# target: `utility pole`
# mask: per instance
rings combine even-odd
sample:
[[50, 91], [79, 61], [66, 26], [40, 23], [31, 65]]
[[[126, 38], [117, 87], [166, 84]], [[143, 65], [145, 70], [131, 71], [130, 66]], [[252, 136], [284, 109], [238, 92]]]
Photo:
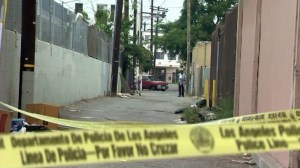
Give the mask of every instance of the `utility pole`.
[[[131, 77], [130, 79], [130, 74], [132, 74], [131, 68], [129, 72], [128, 68], [127, 64], [128, 64], [124, 58], [124, 56], [121, 60], [122, 74], [122, 75], [125, 79], [127, 81], [131, 81], [132, 79]], [[124, 0], [124, 21], [123, 25], [128, 26], [129, 26], [129, 0]], [[129, 43], [129, 29], [127, 28], [123, 30], [124, 36], [124, 45], [130, 44]]]
[[[137, 21], [137, 0], [134, 0], [134, 18], [133, 25], [134, 23], [133, 28], [133, 43], [136, 44], [137, 44], [137, 38], [136, 33], [137, 25], [136, 27]], [[137, 54], [133, 55], [133, 81], [135, 81], [137, 72], [135, 71], [136, 67], [136, 59], [137, 55], [135, 55]]]
[[143, 0], [141, 0], [141, 4], [139, 5], [141, 5], [140, 10], [140, 35], [139, 40], [140, 38], [140, 44], [142, 44], [142, 30], [143, 16]]
[[[27, 80], [32, 80], [25, 74], [33, 74], [35, 66], [35, 44], [36, 38], [35, 40], [36, 34], [36, 25], [34, 24], [36, 21], [36, 15], [35, 11], [36, 7], [36, 1], [28, 0], [24, 0], [22, 4], [22, 27], [21, 46], [20, 65], [19, 74], [19, 87], [18, 104], [18, 108], [21, 109], [24, 107], [24, 102], [21, 101], [26, 99], [23, 96], [23, 92], [27, 92], [28, 87], [23, 87], [23, 82]], [[18, 118], [22, 117], [22, 113], [18, 113]], [[29, 101], [34, 101], [32, 100], [26, 100]], [[32, 87], [29, 88], [33, 89]]]
[[[218, 33], [217, 37], [218, 35], [217, 40], [218, 38], [217, 43], [217, 56], [216, 71], [216, 82], [218, 86], [219, 83], [219, 78], [218, 80], [219, 72], [219, 62], [220, 50], [220, 46], [221, 32], [219, 27], [218, 29]], [[217, 96], [219, 93], [218, 94], [218, 89], [216, 89], [216, 98]]]
[[[156, 23], [155, 34], [155, 38], [159, 37], [158, 36], [158, 26], [159, 18], [158, 14], [160, 7], [157, 8]], [[155, 43], [154, 48], [154, 60], [153, 71], [155, 71], [156, 65], [157, 50], [157, 46]], [[154, 73], [153, 73], [154, 75], [156, 74]], [[152, 15], [151, 17], [153, 17]]]
[[137, 24], [136, 26], [137, 22], [137, 0], [134, 0], [134, 6], [133, 4], [134, 8], [134, 20], [133, 25], [134, 23], [133, 28], [133, 38], [134, 36], [133, 41], [135, 45], [137, 40], [136, 34], [137, 30]]
[[[151, 31], [150, 46], [150, 50], [153, 54], [153, 0], [151, 0]], [[154, 76], [154, 71], [155, 67], [153, 67], [152, 73]], [[156, 59], [154, 56], [154, 61]], [[155, 55], [154, 53], [153, 55]]]
[[[156, 8], [157, 12], [155, 13], [157, 14], [153, 14], [152, 18], [154, 15], [156, 16], [156, 21], [155, 36], [157, 39], [158, 35], [158, 29], [159, 19], [160, 17], [164, 18], [165, 17], [165, 13], [168, 12], [168, 9], [157, 7], [153, 7]], [[155, 43], [154, 48], [154, 66], [153, 66], [155, 70], [156, 64], [156, 60], [157, 52], [156, 54], [157, 50], [157, 46]], [[163, 13], [160, 13], [161, 12]]]
[[189, 94], [189, 90], [190, 76], [190, 31], [191, 17], [191, 13], [190, 8], [191, 10], [190, 1], [191, 0], [187, 0], [187, 64], [186, 69], [187, 67], [186, 72], [187, 78], [186, 87], [186, 91], [187, 95]]
[[[157, 7], [152, 6], [151, 11], [151, 13], [146, 12], [142, 12], [146, 14], [150, 14], [151, 18], [152, 21], [155, 16], [156, 18], [156, 23], [155, 34], [156, 32], [155, 37], [159, 36], [158, 35], [158, 27], [159, 19], [160, 17], [164, 18], [165, 17], [165, 13], [169, 10], [168, 9]], [[157, 47], [158, 46], [154, 45], [154, 52], [153, 49], [153, 22], [151, 22], [151, 36], [150, 49], [153, 54], [154, 57], [153, 64], [152, 74], [155, 75], [156, 59], [157, 53], [156, 55]], [[155, 14], [153, 11], [153, 10], [157, 10]], [[163, 13], [160, 13], [161, 12]]]
[[[158, 7], [154, 7], [153, 4], [153, 0], [151, 0], [151, 10], [150, 14], [149, 12], [143, 12], [141, 13], [148, 14], [151, 16], [151, 28], [150, 45], [150, 50], [153, 54], [154, 58], [153, 63], [152, 74], [155, 75], [156, 53], [157, 48], [155, 44], [154, 52], [153, 49], [153, 18], [156, 17], [156, 38], [158, 34], [158, 27], [159, 17], [165, 18], [163, 17], [165, 17], [165, 13], [169, 10], [167, 9]], [[154, 11], [153, 13], [154, 9], [158, 11], [155, 14]], [[145, 31], [145, 27], [144, 25], [144, 29]], [[160, 13], [161, 12], [163, 13]], [[146, 26], [146, 23], [145, 24]]]
[[[157, 46], [155, 43], [154, 48], [154, 60], [153, 71], [154, 71], [156, 67], [156, 63], [157, 51]], [[158, 29], [159, 15], [156, 15], [156, 23], [155, 34], [155, 38], [159, 37], [158, 36]], [[159, 13], [159, 8], [161, 7], [158, 7], [158, 11]]]
[[113, 54], [112, 73], [112, 79], [111, 92], [111, 96], [116, 96], [117, 92], [118, 75], [119, 75], [118, 71], [119, 65], [119, 54], [120, 42], [121, 24], [122, 12], [123, 4], [123, 0], [117, 0], [116, 11], [114, 27], [115, 27], [114, 34], [113, 50]]
[[[129, 0], [125, 0], [124, 3], [125, 3], [124, 6], [124, 18], [127, 23], [125, 24], [128, 24], [129, 20]], [[128, 44], [128, 38], [129, 32], [125, 32], [125, 43]]]

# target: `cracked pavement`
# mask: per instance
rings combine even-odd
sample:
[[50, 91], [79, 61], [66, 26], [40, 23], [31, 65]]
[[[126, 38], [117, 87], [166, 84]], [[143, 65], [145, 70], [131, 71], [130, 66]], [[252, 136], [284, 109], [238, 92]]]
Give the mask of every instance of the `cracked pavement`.
[[[178, 97], [177, 89], [177, 85], [172, 85], [172, 83], [167, 91], [152, 91], [142, 90], [142, 96], [135, 95], [127, 98], [115, 97], [99, 97], [94, 99], [81, 101], [61, 108], [60, 117], [68, 119], [88, 121], [135, 121], [153, 123], [174, 123], [178, 122], [179, 115], [174, 114], [174, 111], [180, 108], [189, 106], [196, 103], [198, 98], [192, 97]], [[227, 156], [203, 157], [161, 160], [150, 160], [144, 161], [126, 162], [99, 164], [68, 166], [66, 167], [79, 168], [94, 168], [98, 167], [105, 168], [172, 168], [170, 167], [183, 168], [258, 168], [255, 166], [238, 163], [232, 163], [232, 160], [243, 160], [239, 156], [233, 155]]]

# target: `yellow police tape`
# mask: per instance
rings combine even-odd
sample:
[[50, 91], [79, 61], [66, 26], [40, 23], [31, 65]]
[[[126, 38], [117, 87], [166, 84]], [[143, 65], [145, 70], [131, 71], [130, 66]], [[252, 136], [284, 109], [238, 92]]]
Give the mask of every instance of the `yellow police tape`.
[[299, 122], [300, 120], [300, 111], [299, 109], [296, 109], [292, 110], [285, 110], [269, 112], [255, 114], [242, 116], [229, 118], [227, 119], [217, 120], [216, 123], [223, 124], [234, 124], [232, 123], [240, 124], [261, 123], [278, 123], [295, 122]]
[[[71, 120], [58, 118], [46, 116], [38, 114], [25, 111], [21, 110], [17, 108], [7, 104], [0, 101], [0, 104], [9, 109], [13, 111], [18, 112], [31, 117], [42, 120], [57, 124], [59, 125], [66, 126], [70, 127], [83, 129], [98, 130], [99, 128], [110, 127], [113, 125], [115, 127], [119, 126], [122, 127], [125, 125], [129, 127], [136, 127], [137, 124], [144, 124], [146, 125], [148, 123], [134, 122], [125, 121], [111, 122], [93, 122], [85, 121]], [[152, 124], [150, 125], [154, 125], [156, 124]]]
[[164, 159], [190, 157], [244, 153], [263, 152], [285, 150], [293, 150], [300, 149], [300, 123], [286, 123], [282, 124], [278, 123], [260, 123], [258, 124], [236, 124], [214, 125], [188, 125], [176, 126], [162, 125], [159, 127], [151, 127], [140, 125], [139, 127], [131, 128], [122, 127], [116, 128], [103, 128], [96, 131], [88, 130], [46, 133], [35, 133], [6, 135], [0, 136], [0, 167], [47, 167], [78, 164], [84, 164], [127, 161], [137, 160]]
[[0, 104], [10, 109], [32, 117], [62, 125], [78, 128], [87, 129], [85, 130], [79, 130], [44, 133], [8, 134], [0, 136], [0, 167], [45, 167], [78, 164], [86, 164], [137, 160], [160, 159], [205, 156], [216, 155], [275, 151], [300, 149], [300, 110], [291, 110], [279, 111], [250, 115], [215, 121], [203, 124], [187, 125], [163, 125], [143, 123], [115, 122], [95, 122], [77, 121], [54, 118], [26, 112], [1, 102]]
[[[156, 126], [161, 126], [153, 123], [147, 123], [127, 121], [107, 122], [93, 122], [85, 121], [71, 120], [51, 117], [33, 113], [24, 111], [7, 104], [0, 101], [0, 104], [4, 106], [13, 111], [21, 113], [28, 116], [60, 125], [83, 129], [98, 130], [99, 128], [112, 127], [110, 126], [117, 127], [137, 127], [141, 124], [151, 126], [151, 127]], [[240, 124], [249, 123], [268, 123], [296, 122], [300, 121], [300, 110], [283, 110], [281, 111], [277, 111], [248, 115], [226, 119], [218, 120], [205, 123], [206, 124], [227, 124], [242, 123]]]

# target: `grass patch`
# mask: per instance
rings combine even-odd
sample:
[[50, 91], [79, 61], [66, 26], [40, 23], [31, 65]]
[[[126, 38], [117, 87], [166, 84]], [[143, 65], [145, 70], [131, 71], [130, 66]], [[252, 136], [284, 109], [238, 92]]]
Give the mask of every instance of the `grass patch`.
[[211, 110], [215, 112], [217, 116], [217, 119], [221, 119], [233, 117], [234, 104], [232, 99], [228, 98], [220, 98], [218, 103], [217, 107], [212, 107], [212, 109]]
[[185, 120], [186, 120], [188, 124], [193, 124], [202, 122], [200, 118], [197, 109], [198, 111], [198, 109], [191, 107], [187, 107], [189, 108], [185, 108], [183, 112], [183, 116]]
[[214, 118], [210, 120], [217, 120], [222, 119], [229, 118], [233, 117], [234, 104], [232, 99], [230, 98], [220, 98], [216, 107], [211, 107], [209, 108], [205, 106], [201, 108], [188, 107], [183, 110], [183, 117], [185, 121], [187, 121], [188, 124], [192, 124], [204, 122], [209, 120], [209, 114], [214, 113], [213, 117]]

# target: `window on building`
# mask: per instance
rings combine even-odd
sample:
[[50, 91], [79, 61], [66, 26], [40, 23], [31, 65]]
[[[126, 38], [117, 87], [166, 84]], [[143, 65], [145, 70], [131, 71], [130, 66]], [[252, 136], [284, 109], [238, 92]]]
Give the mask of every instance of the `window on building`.
[[176, 55], [174, 54], [170, 54], [169, 52], [168, 56], [168, 60], [176, 60]]
[[162, 52], [156, 52], [156, 59], [164, 59], [164, 53]]

